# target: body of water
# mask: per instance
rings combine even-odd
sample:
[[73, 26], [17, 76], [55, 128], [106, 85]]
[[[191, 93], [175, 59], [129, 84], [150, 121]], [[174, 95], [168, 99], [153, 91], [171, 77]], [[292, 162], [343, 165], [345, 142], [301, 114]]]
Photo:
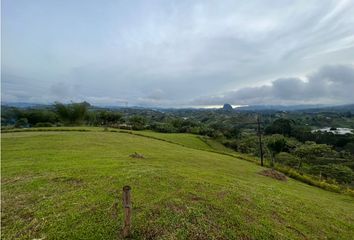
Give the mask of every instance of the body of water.
[[325, 127], [327, 128], [324, 128], [312, 130], [312, 132], [320, 131], [323, 132], [330, 132], [334, 134], [344, 135], [345, 134], [353, 134], [353, 129], [347, 128], [340, 128], [332, 129], [329, 127]]

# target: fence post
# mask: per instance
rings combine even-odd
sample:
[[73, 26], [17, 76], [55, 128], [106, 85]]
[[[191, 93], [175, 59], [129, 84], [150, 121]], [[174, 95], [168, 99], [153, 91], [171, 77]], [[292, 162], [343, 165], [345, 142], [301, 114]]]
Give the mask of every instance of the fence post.
[[129, 186], [124, 186], [123, 189], [123, 198], [124, 216], [124, 220], [123, 237], [125, 238], [130, 236], [131, 234], [131, 220], [132, 214], [131, 195], [131, 187]]

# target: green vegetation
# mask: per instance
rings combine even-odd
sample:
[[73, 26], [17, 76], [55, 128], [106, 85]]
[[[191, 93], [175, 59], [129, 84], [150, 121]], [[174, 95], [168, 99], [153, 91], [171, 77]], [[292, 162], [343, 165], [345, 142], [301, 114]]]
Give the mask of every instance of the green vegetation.
[[271, 139], [270, 137], [267, 143], [267, 147], [271, 154], [271, 166], [273, 167], [275, 163], [275, 158], [276, 154], [278, 154], [283, 151], [284, 147], [285, 149], [286, 142], [283, 136], [281, 135], [272, 135]]
[[[201, 141], [200, 137], [196, 135], [190, 134], [177, 133], [163, 134], [150, 131], [129, 131], [127, 132], [137, 135], [145, 136], [153, 138], [160, 140], [163, 140], [169, 142], [174, 143], [191, 148], [193, 148], [203, 150], [211, 150], [210, 145], [203, 141]], [[128, 131], [122, 131], [122, 132], [126, 132]]]
[[68, 125], [73, 125], [82, 123], [87, 113], [87, 108], [91, 105], [85, 102], [81, 103], [75, 103], [67, 104], [67, 105], [57, 102], [54, 105], [54, 110], [57, 114], [60, 120], [64, 123]]
[[[2, 227], [1, 235], [2, 239], [117, 239], [122, 225], [121, 188], [128, 183], [132, 187], [133, 203], [133, 239], [347, 239], [351, 239], [354, 234], [354, 202], [352, 197], [327, 191], [290, 179], [286, 181], [280, 181], [258, 174], [263, 168], [250, 162], [231, 156], [231, 151], [212, 139], [189, 134], [164, 134], [146, 131], [132, 132], [120, 130], [82, 127], [83, 128], [66, 128], [59, 132], [60, 128], [49, 128], [57, 131], [45, 131], [11, 132], [2, 134]], [[136, 159], [128, 156], [136, 152], [144, 155], [145, 159]], [[229, 155], [212, 152], [225, 150]]]
[[[154, 138], [154, 132], [167, 133], [173, 134], [158, 138], [169, 142], [173, 141], [182, 145], [205, 150], [211, 147], [215, 151], [229, 154], [235, 151], [255, 156], [263, 154], [266, 164], [272, 166], [276, 163], [279, 169], [293, 168], [291, 172], [296, 171], [300, 176], [307, 175], [315, 181], [333, 184], [342, 189], [349, 188], [354, 189], [354, 134], [334, 134], [330, 132], [315, 132], [311, 130], [324, 126], [332, 126], [328, 129], [337, 129], [337, 127], [354, 127], [354, 110], [350, 106], [331, 111], [327, 109], [322, 110], [282, 112], [284, 111], [238, 112], [233, 110], [226, 104], [223, 109], [215, 110], [182, 109], [168, 110], [131, 109], [127, 108], [115, 109], [107, 109], [95, 107], [86, 102], [65, 104], [59, 103], [49, 106], [21, 109], [3, 106], [2, 111], [3, 132], [8, 131], [14, 128], [18, 131], [36, 128], [44, 128], [62, 126], [88, 126], [101, 127], [108, 131], [108, 127], [123, 130], [150, 130], [151, 132], [140, 133], [134, 132], [134, 134], [144, 134]], [[257, 134], [264, 134], [263, 151], [261, 151]], [[256, 120], [260, 118], [262, 120], [259, 127]], [[185, 145], [180, 143], [179, 139], [185, 141]], [[315, 186], [323, 186], [318, 182]]]

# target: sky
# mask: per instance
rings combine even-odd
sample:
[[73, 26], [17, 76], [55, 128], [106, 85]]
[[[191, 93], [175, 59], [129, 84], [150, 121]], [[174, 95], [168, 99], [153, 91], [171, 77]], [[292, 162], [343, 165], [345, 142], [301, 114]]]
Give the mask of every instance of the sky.
[[147, 107], [205, 107], [229, 103], [233, 105], [256, 105], [341, 104], [354, 103], [354, 0], [297, 0], [201, 1], [179, 0], [173, 1], [85, 0], [1, 0], [1, 102], [51, 103], [55, 101], [68, 102], [86, 101], [96, 105], [138, 106]]

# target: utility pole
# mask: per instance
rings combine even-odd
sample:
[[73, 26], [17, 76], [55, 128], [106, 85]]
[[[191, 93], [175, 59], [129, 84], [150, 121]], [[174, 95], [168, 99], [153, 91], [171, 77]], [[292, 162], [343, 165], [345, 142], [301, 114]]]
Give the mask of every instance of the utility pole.
[[263, 149], [262, 138], [261, 134], [260, 121], [260, 117], [261, 116], [257, 115], [257, 124], [258, 128], [257, 126], [259, 141], [260, 152], [261, 166], [265, 165], [263, 163]]

